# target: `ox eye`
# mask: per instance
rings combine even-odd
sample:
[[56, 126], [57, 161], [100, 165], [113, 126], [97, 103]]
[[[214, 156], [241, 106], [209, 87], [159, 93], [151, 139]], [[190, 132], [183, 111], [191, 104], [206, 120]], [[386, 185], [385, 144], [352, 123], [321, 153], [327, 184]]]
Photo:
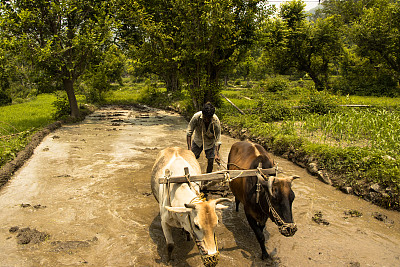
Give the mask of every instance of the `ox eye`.
[[199, 225], [195, 224], [194, 225], [197, 230], [201, 230], [200, 229]]

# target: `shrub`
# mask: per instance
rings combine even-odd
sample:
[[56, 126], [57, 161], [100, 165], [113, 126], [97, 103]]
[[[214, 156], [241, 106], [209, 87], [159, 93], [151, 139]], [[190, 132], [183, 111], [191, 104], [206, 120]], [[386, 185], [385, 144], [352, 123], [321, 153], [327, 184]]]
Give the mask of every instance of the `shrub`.
[[280, 121], [292, 116], [294, 114], [293, 113], [292, 109], [286, 106], [280, 101], [278, 101], [261, 97], [258, 102], [256, 107], [253, 111], [253, 113], [258, 114], [259, 114], [261, 122], [267, 122]]
[[289, 89], [289, 81], [286, 79], [282, 77], [279, 76], [268, 80], [267, 81], [264, 86], [265, 90], [269, 92], [275, 92], [284, 91], [288, 89]]
[[56, 109], [53, 115], [54, 120], [55, 119], [59, 119], [70, 115], [71, 113], [71, 111], [68, 99], [66, 94], [59, 94], [58, 96], [57, 94], [57, 98], [53, 103], [53, 105]]
[[239, 86], [241, 86], [241, 81], [242, 80], [238, 79], [236, 81], [235, 79], [234, 85]]
[[7, 105], [12, 103], [12, 99], [11, 98], [8, 94], [3, 91], [0, 90], [0, 106]]
[[302, 97], [299, 104], [303, 105], [305, 110], [309, 113], [313, 113], [320, 114], [320, 115], [335, 112], [338, 110], [338, 99], [334, 96], [330, 94], [326, 91], [315, 91], [311, 93]]

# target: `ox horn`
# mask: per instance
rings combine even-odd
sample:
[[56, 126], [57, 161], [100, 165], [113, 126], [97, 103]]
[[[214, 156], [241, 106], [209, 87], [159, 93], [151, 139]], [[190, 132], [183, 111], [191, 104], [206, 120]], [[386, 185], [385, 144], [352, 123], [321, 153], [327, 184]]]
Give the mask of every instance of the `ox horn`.
[[195, 204], [191, 203], [187, 204], [185, 204], [183, 205], [187, 208], [195, 209], [196, 205], [195, 207]]
[[288, 178], [290, 182], [291, 182], [296, 179], [300, 179], [300, 176], [296, 175], [292, 175], [294, 176], [291, 176]]
[[269, 176], [268, 178], [268, 182], [267, 186], [268, 184], [268, 190], [271, 197], [272, 195], [272, 191], [273, 183], [275, 179], [275, 176]]
[[215, 200], [215, 204], [217, 204], [223, 202], [232, 202], [232, 200], [228, 198], [220, 198]]

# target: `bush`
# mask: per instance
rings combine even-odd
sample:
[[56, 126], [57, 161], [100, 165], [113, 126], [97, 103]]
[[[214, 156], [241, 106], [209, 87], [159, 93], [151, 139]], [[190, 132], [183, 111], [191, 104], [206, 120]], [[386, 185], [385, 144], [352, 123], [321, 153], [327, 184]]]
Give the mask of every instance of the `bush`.
[[267, 81], [264, 86], [265, 90], [269, 92], [275, 92], [284, 91], [288, 89], [289, 89], [289, 82], [287, 79], [278, 76], [278, 77], [273, 78], [268, 80]]
[[259, 114], [261, 122], [267, 122], [280, 121], [288, 118], [292, 116], [293, 112], [291, 108], [286, 106], [280, 101], [276, 101], [274, 100], [261, 97], [257, 104], [257, 106], [253, 111], [253, 113], [258, 114]]
[[57, 98], [53, 103], [53, 105], [56, 109], [53, 115], [54, 120], [55, 119], [58, 119], [69, 116], [71, 113], [71, 111], [68, 98], [66, 94], [59, 94], [58, 96], [57, 94]]
[[305, 110], [309, 113], [314, 113], [319, 114], [321, 115], [330, 113], [335, 112], [338, 110], [338, 99], [334, 96], [330, 94], [326, 91], [315, 91], [311, 93], [302, 97], [301, 101], [300, 99], [300, 104], [303, 105]]
[[12, 103], [12, 99], [11, 98], [8, 94], [3, 91], [0, 91], [0, 106], [7, 105]]
[[251, 88], [248, 89], [247, 92], [248, 95], [253, 98], [259, 98], [260, 96], [261, 95], [265, 97], [267, 96], [268, 98], [273, 97], [277, 98], [282, 97], [286, 97], [287, 99], [287, 95], [291, 94], [292, 89], [291, 89], [289, 80], [288, 79], [281, 76], [277, 76], [279, 77], [272, 78], [265, 80], [261, 81], [256, 85]]

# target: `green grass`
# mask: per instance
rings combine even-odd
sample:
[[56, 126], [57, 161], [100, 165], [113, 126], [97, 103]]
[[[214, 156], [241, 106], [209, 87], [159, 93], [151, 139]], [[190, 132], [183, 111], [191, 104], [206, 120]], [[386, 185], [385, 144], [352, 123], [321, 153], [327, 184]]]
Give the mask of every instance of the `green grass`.
[[305, 137], [311, 141], [342, 147], [355, 146], [362, 147], [371, 150], [377, 150], [392, 156], [398, 156], [400, 149], [400, 113], [397, 111], [390, 111], [383, 109], [361, 109], [346, 109], [342, 112], [319, 115], [312, 114], [305, 116], [303, 120], [294, 126], [294, 130], [300, 137]]
[[28, 102], [0, 107], [0, 151], [1, 157], [0, 162], [0, 166], [13, 159], [20, 150], [24, 148], [29, 141], [29, 137], [37, 130], [48, 125], [54, 121], [53, 116], [55, 109], [51, 104], [56, 100], [56, 96], [49, 94], [42, 94]]
[[400, 100], [399, 96], [398, 98], [380, 97], [360, 96], [341, 96], [340, 99], [342, 99], [345, 104], [360, 104], [376, 106], [381, 107], [388, 107], [386, 106], [393, 107], [399, 107], [400, 105]]
[[28, 102], [6, 106], [0, 107], [0, 135], [2, 136], [6, 135], [13, 134], [35, 128], [41, 127], [46, 125], [54, 121], [52, 116], [56, 109], [51, 105], [56, 99], [55, 95], [49, 94], [43, 94], [38, 96], [33, 100]]
[[[306, 155], [318, 162], [319, 166], [339, 176], [338, 186], [351, 186], [361, 195], [368, 195], [370, 183], [379, 183], [383, 189], [389, 190], [390, 196], [383, 197], [378, 204], [400, 210], [400, 98], [347, 96], [334, 96], [334, 100], [337, 105], [350, 104], [370, 105], [371, 107], [352, 108], [340, 107], [324, 114], [308, 113], [306, 109], [293, 109], [292, 106], [302, 104], [302, 100], [309, 95], [316, 96], [314, 92], [301, 89], [297, 95], [295, 89], [291, 88], [286, 91], [273, 94], [266, 92], [258, 93], [259, 98], [253, 93], [253, 100], [248, 100], [244, 98], [249, 92], [245, 90], [241, 91], [242, 95], [233, 90], [231, 94], [227, 88], [225, 94], [230, 96], [230, 100], [240, 108], [246, 110], [247, 114], [243, 116], [236, 111], [225, 101], [218, 114], [222, 122], [235, 128], [247, 128], [247, 135], [262, 137], [274, 153], [278, 155], [290, 152], [301, 157]], [[263, 115], [261, 110], [257, 110], [255, 103], [260, 102], [261, 97], [280, 103], [292, 111], [292, 116], [280, 121], [262, 122]]]
[[133, 85], [129, 83], [128, 83], [124, 86], [118, 86], [116, 90], [113, 90], [106, 93], [104, 97], [103, 103], [106, 104], [126, 104], [137, 103], [141, 95], [141, 88], [145, 85], [139, 84]]

